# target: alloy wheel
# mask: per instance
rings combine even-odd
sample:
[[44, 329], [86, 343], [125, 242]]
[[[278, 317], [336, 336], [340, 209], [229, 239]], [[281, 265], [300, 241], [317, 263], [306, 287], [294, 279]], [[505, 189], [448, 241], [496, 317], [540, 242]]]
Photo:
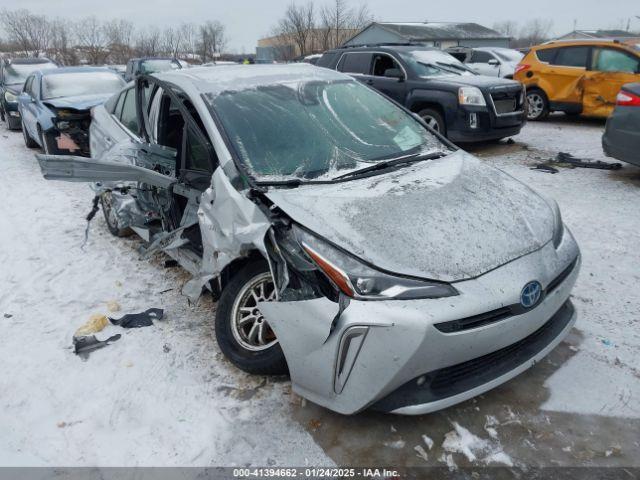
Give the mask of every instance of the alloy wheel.
[[527, 103], [528, 109], [527, 118], [531, 120], [536, 119], [541, 116], [544, 111], [545, 105], [545, 101], [541, 94], [536, 92], [532, 92], [527, 95]]
[[266, 272], [256, 276], [243, 287], [236, 298], [232, 308], [231, 321], [231, 331], [236, 341], [244, 348], [251, 351], [260, 351], [268, 349], [277, 343], [277, 339], [273, 331], [257, 307], [258, 302], [267, 301], [276, 301], [276, 290], [270, 273]]
[[427, 115], [423, 117], [422, 117], [426, 124], [430, 127], [437, 132], [440, 132], [440, 126], [436, 118], [435, 118], [431, 116]]

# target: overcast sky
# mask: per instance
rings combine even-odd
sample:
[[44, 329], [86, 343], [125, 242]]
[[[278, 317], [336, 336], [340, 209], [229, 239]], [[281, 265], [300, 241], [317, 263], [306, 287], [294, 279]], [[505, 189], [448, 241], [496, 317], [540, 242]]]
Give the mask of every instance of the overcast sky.
[[[229, 40], [229, 51], [254, 51], [257, 39], [268, 34], [291, 0], [84, 0], [0, 0], [0, 8], [27, 8], [34, 12], [54, 17], [61, 16], [75, 18], [93, 14], [103, 19], [122, 17], [128, 18], [140, 26], [151, 24], [162, 26], [184, 22], [200, 22], [206, 20], [218, 20], [226, 24]], [[635, 15], [640, 16], [640, 0], [539, 0], [528, 2], [520, 0], [457, 0], [439, 1], [417, 0], [368, 0], [367, 4], [375, 19], [381, 21], [450, 21], [475, 22], [491, 27], [495, 22], [510, 19], [522, 23], [531, 18], [552, 18], [554, 22], [554, 33], [561, 34], [572, 30], [575, 20], [579, 29], [604, 28], [621, 28], [630, 17], [632, 30], [640, 31], [640, 21]], [[360, 5], [360, 0], [350, 0], [352, 5]], [[324, 0], [314, 0], [315, 5], [321, 5]]]

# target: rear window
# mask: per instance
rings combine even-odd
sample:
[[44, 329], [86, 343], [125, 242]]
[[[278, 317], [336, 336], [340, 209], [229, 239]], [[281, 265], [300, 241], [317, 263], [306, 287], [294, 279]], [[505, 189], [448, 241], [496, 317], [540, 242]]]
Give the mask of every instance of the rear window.
[[556, 53], [558, 49], [556, 48], [547, 48], [549, 49], [536, 50], [536, 55], [539, 61], [546, 63], [551, 63], [554, 59]]
[[552, 63], [559, 66], [578, 67], [586, 68], [589, 51], [590, 47], [586, 46], [581, 46], [579, 47], [567, 47], [559, 49], [555, 58]]
[[348, 73], [368, 74], [370, 69], [372, 56], [371, 52], [353, 52], [353, 53], [345, 53], [340, 62], [338, 69], [343, 72]]

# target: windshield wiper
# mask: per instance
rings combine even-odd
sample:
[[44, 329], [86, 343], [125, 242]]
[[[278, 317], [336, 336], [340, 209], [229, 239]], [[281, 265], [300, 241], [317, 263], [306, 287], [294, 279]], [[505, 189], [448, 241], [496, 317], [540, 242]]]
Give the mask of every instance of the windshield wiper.
[[282, 180], [264, 181], [257, 181], [254, 183], [258, 186], [279, 186], [283, 187], [296, 188], [302, 185], [313, 184], [327, 184], [333, 182], [330, 180], [306, 180], [295, 178], [291, 179]]
[[412, 163], [425, 160], [432, 160], [443, 157], [448, 155], [448, 152], [440, 151], [423, 155], [417, 154], [412, 156], [380, 161], [370, 166], [357, 170], [349, 172], [334, 178], [334, 180], [338, 180], [350, 177], [357, 177], [367, 173], [390, 168], [399, 165]]
[[459, 71], [475, 73], [474, 71], [467, 67], [463, 65], [450, 64], [443, 62], [435, 62], [438, 64], [443, 66], [443, 68], [447, 68], [448, 67], [453, 68]]

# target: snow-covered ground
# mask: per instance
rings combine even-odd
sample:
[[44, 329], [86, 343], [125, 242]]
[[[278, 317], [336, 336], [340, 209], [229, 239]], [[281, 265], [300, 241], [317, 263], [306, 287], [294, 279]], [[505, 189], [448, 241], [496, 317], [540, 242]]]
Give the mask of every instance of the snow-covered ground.
[[[116, 239], [109, 234], [100, 212], [93, 223], [87, 244], [81, 249], [92, 194], [86, 185], [43, 181], [32, 152], [25, 149], [20, 133], [0, 132], [0, 362], [0, 466], [89, 465], [111, 466], [172, 465], [391, 465], [640, 465], [640, 247], [640, 169], [627, 165], [619, 171], [572, 169], [554, 175], [530, 170], [530, 166], [561, 151], [604, 161], [599, 143], [603, 125], [558, 116], [545, 123], [528, 124], [513, 144], [475, 146], [471, 151], [560, 202], [565, 221], [581, 245], [584, 266], [573, 296], [580, 315], [573, 333], [544, 361], [511, 382], [480, 397], [435, 414], [411, 418], [367, 412], [347, 418], [292, 396], [288, 379], [248, 376], [226, 362], [213, 339], [214, 304], [205, 296], [193, 307], [178, 292], [188, 276], [178, 268], [166, 269], [162, 254], [149, 261], [138, 259], [136, 238]], [[112, 326], [97, 335], [101, 339], [120, 332], [123, 338], [82, 360], [71, 351], [72, 333], [94, 313], [118, 315], [142, 311], [150, 307], [165, 308], [165, 318], [151, 327], [127, 331]], [[120, 304], [120, 312], [109, 313], [109, 302]]]

